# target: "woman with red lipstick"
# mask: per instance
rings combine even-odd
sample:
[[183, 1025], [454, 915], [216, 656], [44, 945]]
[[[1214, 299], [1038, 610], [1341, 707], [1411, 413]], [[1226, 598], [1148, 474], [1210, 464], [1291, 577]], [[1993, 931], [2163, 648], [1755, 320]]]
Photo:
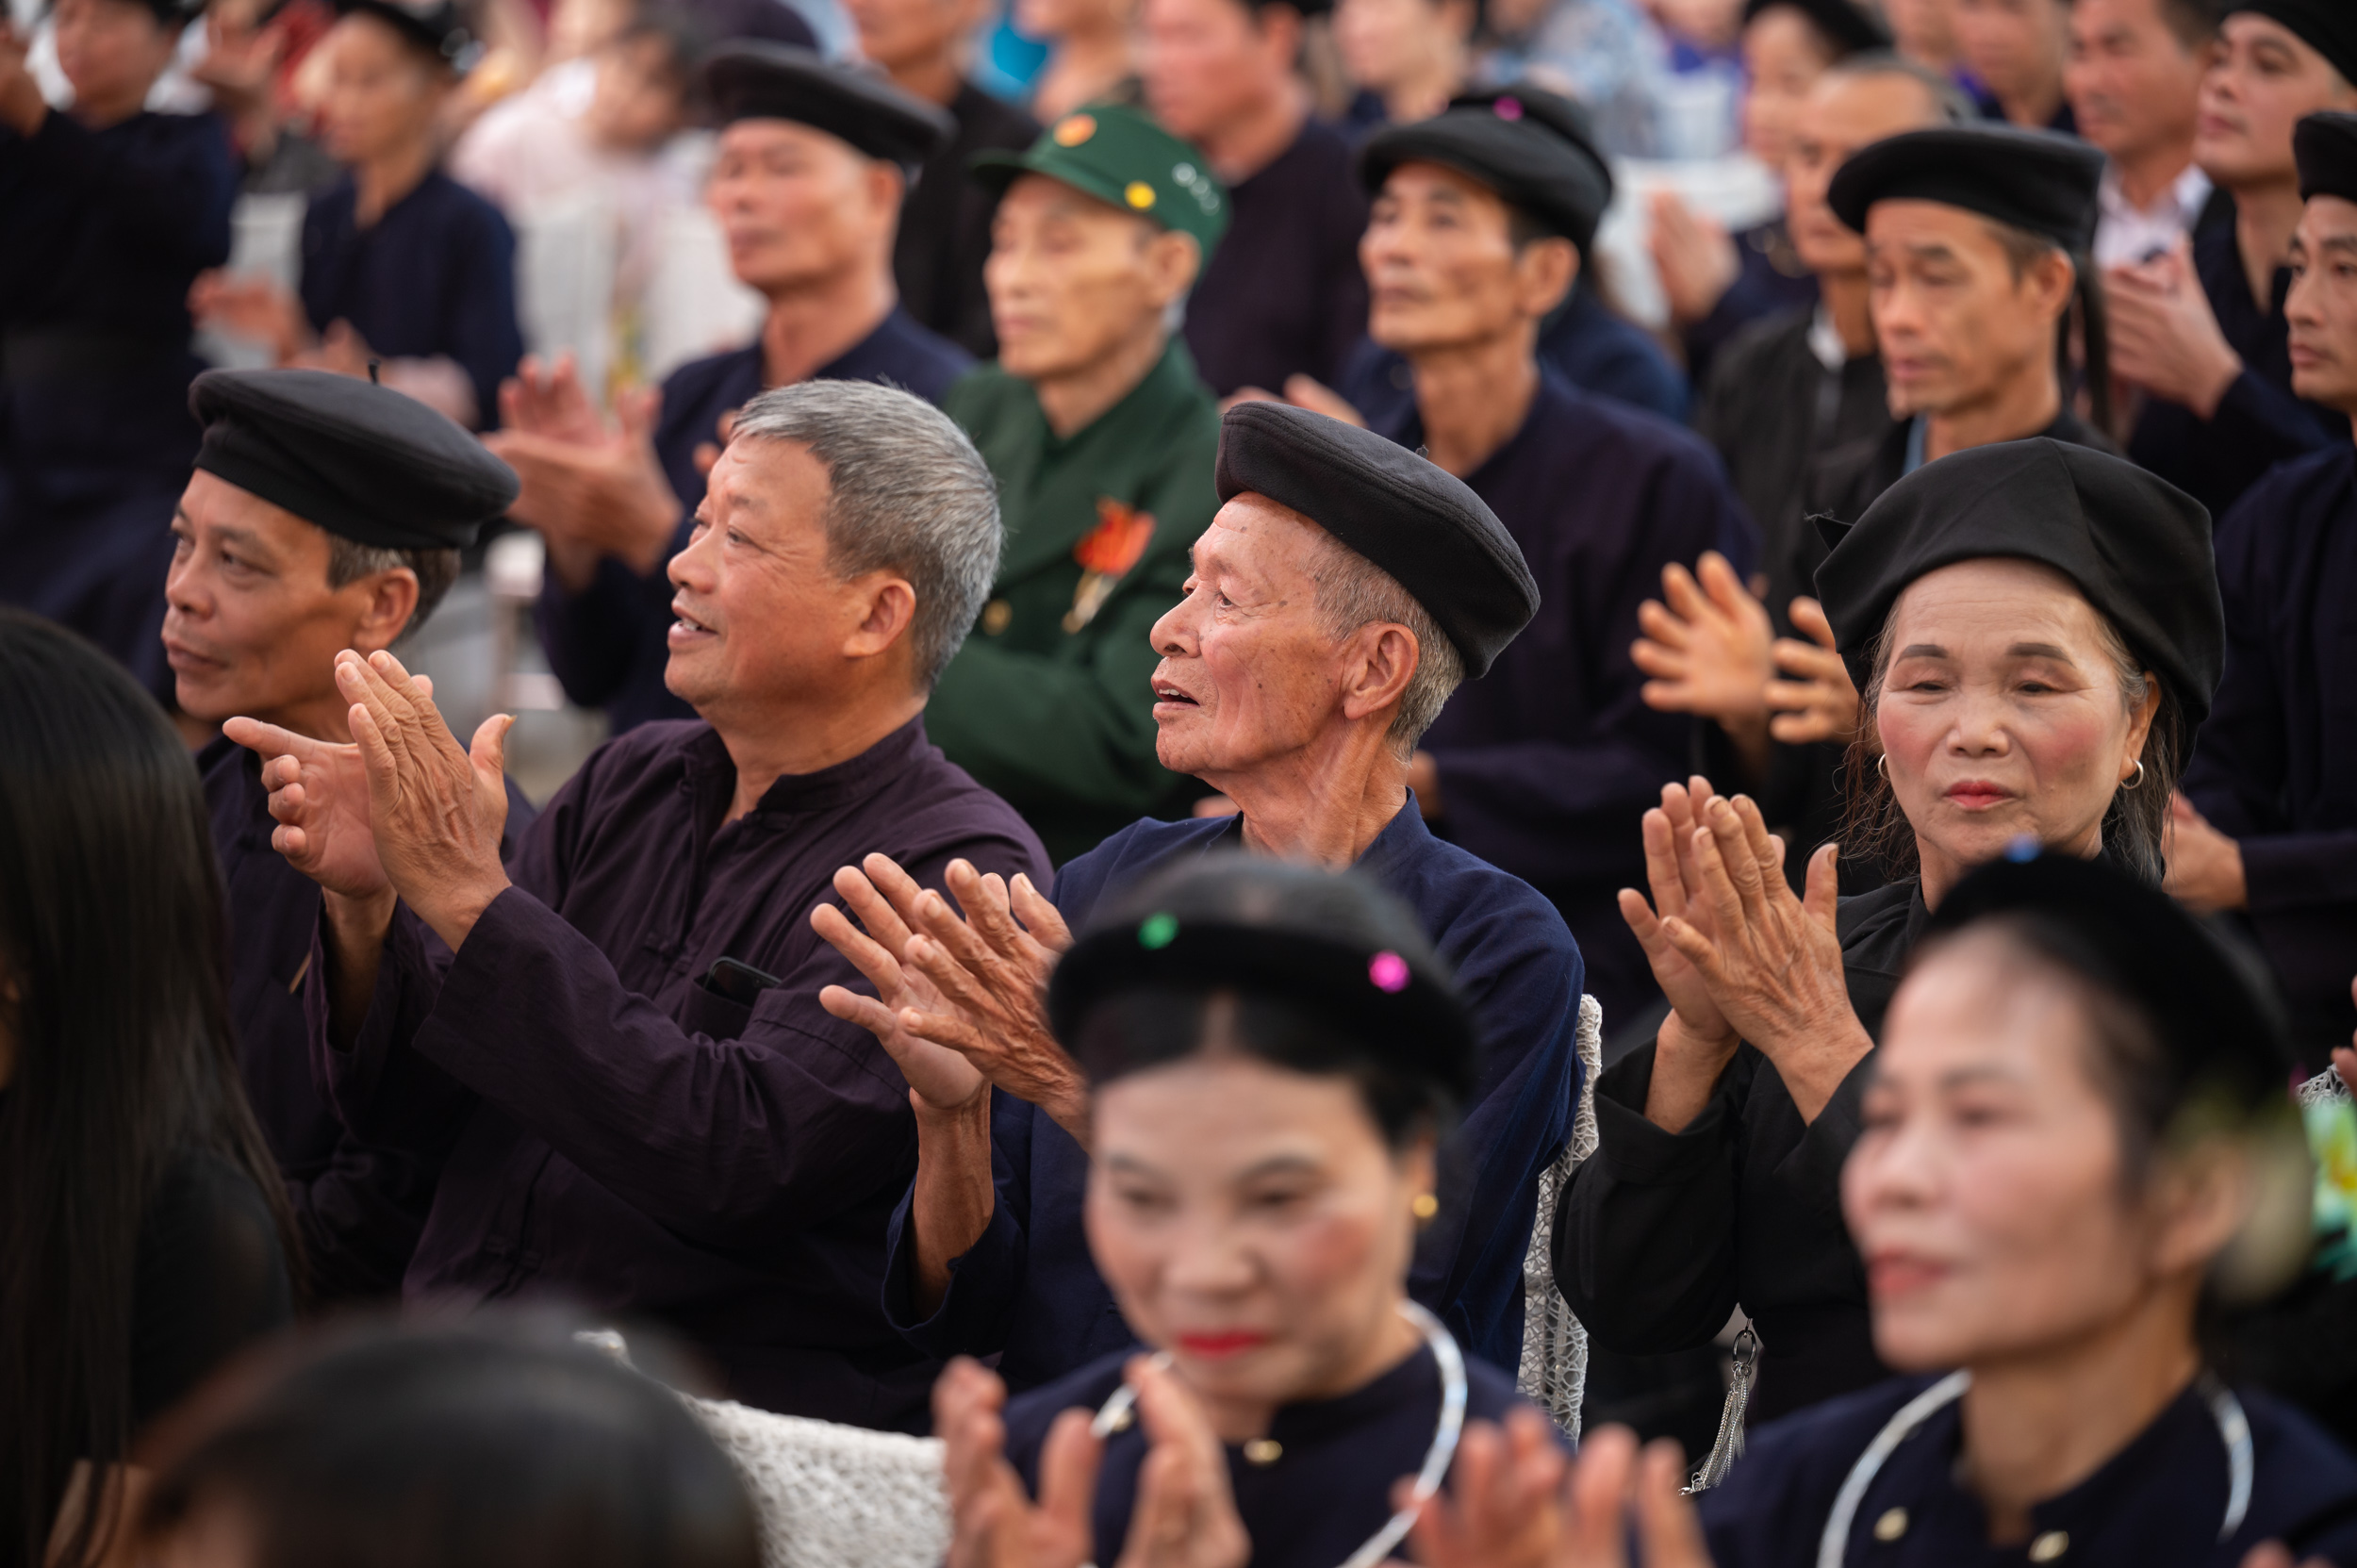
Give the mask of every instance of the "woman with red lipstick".
[[[1673, 786], [1644, 826], [1654, 902], [1624, 890], [1621, 903], [1673, 1007], [1658, 1036], [1598, 1078], [1599, 1152], [1569, 1182], [1554, 1230], [1555, 1272], [1573, 1309], [1603, 1344], [1632, 1353], [1706, 1345], [1739, 1306], [1761, 1342], [1755, 1412], [1764, 1419], [1867, 1386], [1886, 1374], [1869, 1330], [1866, 1276], [1835, 1197], [1888, 999], [1931, 914], [1967, 871], [2022, 845], [2107, 862], [2157, 887], [2167, 803], [2190, 734], [2207, 711], [2223, 655], [2223, 631], [2206, 514], [2194, 501], [2118, 457], [2050, 439], [1972, 447], [1921, 467], [1885, 493], [1834, 545], [1816, 586], [1866, 715], [1848, 771], [1862, 784], [1843, 842], [1813, 856], [1805, 901], [1779, 876], [1783, 850], [1750, 801]], [[1836, 908], [1835, 858], [1838, 852], [1879, 854], [1896, 880]]]
[[1409, 911], [1363, 882], [1274, 863], [1215, 857], [1158, 882], [1060, 961], [1047, 1002], [1057, 1034], [1088, 1075], [1094, 1147], [1086, 1211], [1090, 1250], [1129, 1326], [1158, 1355], [1115, 1354], [1009, 1403], [998, 1378], [969, 1361], [953, 1363], [934, 1393], [958, 1529], [951, 1563], [1180, 1562], [1225, 1568], [1332, 1568], [1385, 1559], [1407, 1532], [1394, 1484], [1414, 1477], [1426, 1497], [1448, 1471], [1463, 1424], [1523, 1410], [1505, 1443], [1523, 1453], [1550, 1440], [1502, 1373], [1464, 1359], [1451, 1335], [1405, 1293], [1420, 1222], [1433, 1215], [1437, 1141], [1476, 1083], [1474, 1022]]

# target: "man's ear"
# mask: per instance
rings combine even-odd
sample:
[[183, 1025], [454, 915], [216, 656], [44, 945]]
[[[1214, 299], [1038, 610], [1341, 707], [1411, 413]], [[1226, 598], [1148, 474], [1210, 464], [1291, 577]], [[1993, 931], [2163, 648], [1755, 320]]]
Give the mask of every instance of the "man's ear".
[[2076, 283], [2076, 269], [2066, 254], [2058, 250], [2048, 250], [2027, 270], [2023, 282], [2042, 314], [2058, 318], [2069, 309]]
[[1147, 264], [1156, 303], [1165, 307], [1186, 294], [1198, 279], [1201, 264], [1201, 250], [1192, 234], [1157, 228], [1147, 242]]
[[854, 607], [862, 616], [842, 647], [846, 658], [864, 659], [882, 654], [905, 638], [913, 623], [916, 602], [915, 588], [906, 579], [883, 570], [859, 578], [853, 587], [863, 598]]
[[1551, 236], [1527, 242], [1514, 260], [1521, 306], [1533, 317], [1543, 320], [1566, 299], [1580, 273], [1580, 257], [1577, 249], [1568, 238]]
[[897, 223], [907, 190], [906, 178], [899, 167], [886, 159], [870, 159], [866, 165], [865, 182], [871, 213], [890, 223]]
[[1343, 717], [1354, 721], [1396, 708], [1419, 667], [1421, 654], [1414, 634], [1399, 623], [1376, 622], [1360, 628], [1346, 645], [1350, 661], [1345, 669], [1342, 692]]
[[365, 653], [390, 647], [408, 628], [420, 601], [420, 584], [414, 569], [404, 566], [369, 575], [347, 587], [365, 588], [367, 594], [359, 622], [355, 626], [349, 645]]

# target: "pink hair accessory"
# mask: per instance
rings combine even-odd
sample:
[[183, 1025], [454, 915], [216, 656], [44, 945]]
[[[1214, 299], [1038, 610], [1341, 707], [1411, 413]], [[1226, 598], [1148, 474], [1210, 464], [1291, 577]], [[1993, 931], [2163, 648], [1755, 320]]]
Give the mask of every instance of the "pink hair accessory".
[[1377, 988], [1387, 993], [1395, 994], [1404, 990], [1410, 980], [1409, 966], [1401, 956], [1386, 949], [1375, 955], [1368, 965], [1369, 979]]

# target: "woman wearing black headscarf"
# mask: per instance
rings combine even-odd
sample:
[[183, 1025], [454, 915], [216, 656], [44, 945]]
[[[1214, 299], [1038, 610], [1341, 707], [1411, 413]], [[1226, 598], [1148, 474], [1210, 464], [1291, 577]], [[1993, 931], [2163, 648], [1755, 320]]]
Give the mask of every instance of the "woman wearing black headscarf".
[[1717, 799], [1706, 780], [1669, 788], [1644, 826], [1654, 904], [1626, 890], [1621, 902], [1674, 1008], [1659, 1035], [1598, 1079], [1599, 1149], [1567, 1186], [1553, 1237], [1557, 1281], [1592, 1335], [1612, 1350], [1653, 1353], [1709, 1343], [1739, 1304], [1760, 1340], [1756, 1413], [1773, 1415], [1873, 1382], [1884, 1374], [1868, 1334], [1865, 1271], [1841, 1222], [1835, 1183], [1858, 1130], [1858, 1101], [1886, 1004], [1929, 915], [1968, 869], [2021, 846], [2110, 862], [2157, 886], [2168, 792], [2217, 682], [2224, 636], [2206, 515], [2197, 503], [2119, 458], [2046, 438], [1972, 448], [1924, 466], [1891, 488], [1836, 543], [1816, 582], [1867, 718], [1854, 750], [1851, 851], [1881, 851], [1898, 881], [1836, 907], [1834, 845], [1812, 859], [1805, 901], [1782, 882], [1782, 850], [1750, 801]]

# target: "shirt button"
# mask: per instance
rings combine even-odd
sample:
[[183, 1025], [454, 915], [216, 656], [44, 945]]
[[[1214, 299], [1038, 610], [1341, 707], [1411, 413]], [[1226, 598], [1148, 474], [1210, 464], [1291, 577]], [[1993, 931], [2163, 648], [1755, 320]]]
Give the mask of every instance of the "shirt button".
[[1877, 1541], [1887, 1543], [1897, 1541], [1905, 1533], [1909, 1522], [1906, 1510], [1901, 1507], [1893, 1507], [1880, 1515], [1875, 1522], [1872, 1533]]
[[1243, 1453], [1247, 1462], [1257, 1466], [1266, 1466], [1277, 1462], [1282, 1456], [1283, 1451], [1281, 1444], [1274, 1440], [1264, 1438], [1250, 1441], [1244, 1444]]
[[1006, 630], [1012, 619], [1012, 606], [1005, 599], [993, 599], [985, 606], [981, 619], [981, 628], [985, 635], [995, 636], [1000, 635]]
[[2054, 1530], [2039, 1534], [2031, 1543], [2027, 1555], [2030, 1561], [2041, 1563], [2051, 1562], [2062, 1557], [2069, 1548], [2069, 1539], [2066, 1531]]

